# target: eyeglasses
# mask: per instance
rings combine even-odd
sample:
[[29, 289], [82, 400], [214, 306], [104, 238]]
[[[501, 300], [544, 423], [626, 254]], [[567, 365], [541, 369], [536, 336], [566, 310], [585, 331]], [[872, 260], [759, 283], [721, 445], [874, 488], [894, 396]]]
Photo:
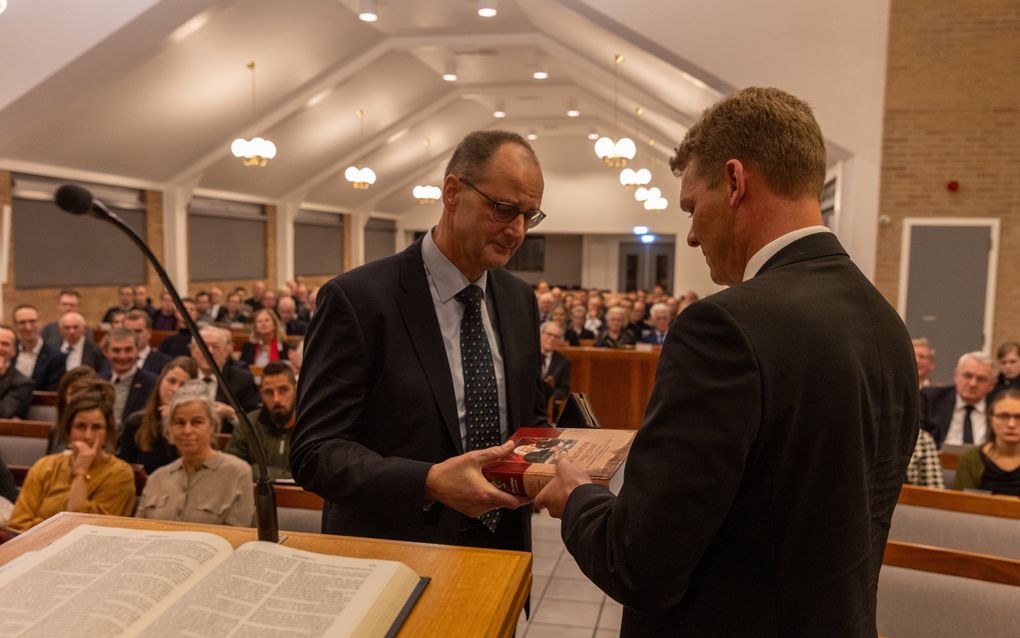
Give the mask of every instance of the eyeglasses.
[[1012, 413], [997, 413], [992, 415], [992, 418], [998, 422], [1003, 423], [1007, 423], [1012, 420], [1019, 424], [1020, 424], [1020, 414]]
[[458, 180], [476, 192], [489, 202], [492, 207], [492, 213], [494, 218], [501, 223], [511, 223], [520, 215], [524, 216], [526, 231], [535, 227], [546, 217], [545, 213], [538, 209], [527, 211], [523, 211], [516, 205], [511, 203], [498, 201], [484, 193], [468, 180], [458, 177]]

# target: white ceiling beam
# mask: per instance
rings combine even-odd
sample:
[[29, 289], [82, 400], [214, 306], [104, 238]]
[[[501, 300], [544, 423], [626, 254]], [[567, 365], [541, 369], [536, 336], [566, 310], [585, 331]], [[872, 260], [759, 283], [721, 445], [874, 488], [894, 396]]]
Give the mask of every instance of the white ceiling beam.
[[371, 137], [352, 151], [340, 159], [290, 190], [282, 199], [291, 200], [303, 193], [309, 192], [318, 184], [334, 176], [356, 161], [370, 154], [386, 144], [389, 138], [404, 129], [414, 127], [461, 98], [460, 90], [448, 92], [437, 100], [433, 95], [420, 102], [405, 115]]
[[271, 111], [236, 130], [228, 137], [222, 138], [208, 149], [202, 156], [181, 170], [169, 180], [168, 184], [172, 185], [184, 182], [195, 175], [203, 172], [226, 156], [231, 142], [238, 137], [247, 137], [265, 131], [306, 107], [310, 100], [324, 90], [331, 89], [347, 79], [360, 72], [393, 49], [393, 39], [386, 39], [379, 42], [350, 61], [332, 67], [293, 92], [284, 102]]

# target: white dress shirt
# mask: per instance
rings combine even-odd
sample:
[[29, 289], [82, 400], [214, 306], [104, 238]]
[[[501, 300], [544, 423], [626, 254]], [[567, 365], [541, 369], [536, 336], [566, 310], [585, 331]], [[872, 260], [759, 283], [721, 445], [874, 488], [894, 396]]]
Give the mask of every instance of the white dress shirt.
[[23, 344], [19, 344], [19, 350], [16, 362], [16, 369], [23, 375], [31, 379], [40, 352], [44, 341], [40, 338], [37, 342], [34, 348], [30, 350], [23, 348]]
[[[966, 412], [965, 410], [966, 402], [957, 394], [953, 413], [948, 432], [942, 444], [963, 445], [963, 426]], [[987, 429], [987, 410], [986, 401], [983, 399], [974, 405], [974, 409], [971, 414], [972, 432], [975, 445], [981, 445], [986, 441]]]
[[65, 339], [62, 343], [61, 351], [67, 353], [67, 357], [65, 370], [71, 370], [82, 365], [82, 360], [85, 341], [85, 337], [81, 337], [75, 346], [70, 346]]

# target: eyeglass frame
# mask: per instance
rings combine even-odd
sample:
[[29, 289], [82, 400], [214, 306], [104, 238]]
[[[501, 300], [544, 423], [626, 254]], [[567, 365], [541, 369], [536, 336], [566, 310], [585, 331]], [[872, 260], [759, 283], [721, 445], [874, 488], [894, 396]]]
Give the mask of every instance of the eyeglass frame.
[[[535, 209], [530, 211], [522, 211], [518, 205], [512, 203], [496, 200], [483, 192], [472, 183], [462, 177], [457, 176], [458, 181], [469, 187], [484, 198], [491, 206], [491, 212], [494, 219], [501, 223], [507, 224], [511, 223], [516, 219], [518, 215], [524, 215], [525, 225], [525, 231], [530, 230], [536, 227], [548, 215], [539, 209]], [[508, 208], [515, 211], [513, 215], [507, 219], [503, 220], [497, 212], [501, 207]]]
[[1014, 413], [993, 413], [991, 416], [993, 420], [999, 421], [1000, 423], [1007, 424], [1012, 420], [1020, 424], [1020, 414]]

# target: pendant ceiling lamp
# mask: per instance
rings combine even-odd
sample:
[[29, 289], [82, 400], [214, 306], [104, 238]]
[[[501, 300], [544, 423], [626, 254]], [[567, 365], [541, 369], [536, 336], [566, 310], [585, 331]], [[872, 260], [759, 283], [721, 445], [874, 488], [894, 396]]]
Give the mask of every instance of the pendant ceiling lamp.
[[[633, 158], [636, 153], [635, 143], [630, 138], [623, 136], [617, 140], [607, 137], [600, 137], [595, 144], [595, 153], [607, 166], [615, 168], [624, 168], [628, 161]], [[614, 126], [619, 133], [617, 117], [618, 111], [618, 68], [624, 59], [622, 55], [616, 54], [613, 60]]]
[[[277, 151], [275, 144], [264, 138], [257, 136], [251, 139], [237, 138], [231, 143], [231, 151], [234, 156], [242, 160], [243, 165], [247, 167], [265, 167], [270, 159], [275, 158]], [[252, 119], [254, 120], [257, 114], [255, 71], [255, 61], [250, 61], [245, 66], [251, 71], [251, 93]]]
[[[355, 190], [367, 190], [376, 182], [376, 175], [374, 171], [367, 166], [359, 167], [355, 164], [350, 166], [345, 170], [344, 177], [352, 186]], [[360, 126], [359, 141], [364, 139], [364, 117], [365, 113], [362, 109], [358, 109], [355, 114], [359, 118]]]

